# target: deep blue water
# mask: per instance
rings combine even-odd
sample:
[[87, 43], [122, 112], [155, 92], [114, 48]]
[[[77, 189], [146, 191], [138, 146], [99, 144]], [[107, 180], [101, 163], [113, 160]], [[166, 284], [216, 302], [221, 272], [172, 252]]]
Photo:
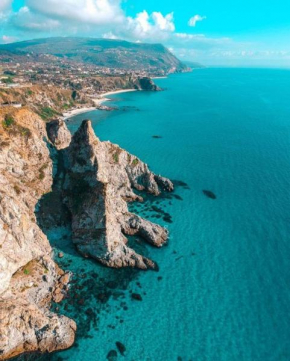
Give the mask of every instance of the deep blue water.
[[[70, 130], [75, 130], [83, 118], [91, 118], [97, 137], [117, 143], [149, 164], [152, 170], [170, 178], [187, 183], [188, 187], [177, 187], [176, 192], [182, 199], [162, 199], [158, 205], [171, 215], [174, 222], [169, 224], [157, 218], [153, 211], [140, 207], [140, 213], [168, 227], [171, 236], [168, 246], [161, 249], [135, 244], [140, 250], [159, 263], [160, 272], [140, 272], [126, 284], [121, 296], [126, 305], [120, 306], [120, 298], [113, 294], [98, 315], [98, 327], [92, 328], [87, 334], [93, 338], [85, 338], [80, 334], [75, 348], [52, 356], [72, 361], [106, 360], [109, 350], [116, 349], [115, 342], [120, 340], [126, 347], [126, 356], [117, 358], [132, 361], [172, 361], [180, 358], [184, 361], [243, 361], [274, 361], [290, 360], [290, 116], [290, 71], [263, 69], [200, 69], [189, 74], [175, 75], [155, 81], [167, 91], [156, 93], [137, 92], [111, 96], [119, 110], [112, 112], [97, 111], [77, 116], [69, 123]], [[75, 255], [65, 254], [73, 260], [70, 268], [87, 272], [94, 270], [100, 274], [111, 271], [117, 279], [126, 276], [114, 270], [104, 270], [93, 262], [83, 260]], [[143, 302], [131, 300], [130, 295], [131, 290], [142, 293]], [[215, 200], [206, 197], [201, 190], [209, 190], [217, 194]], [[100, 309], [95, 299], [89, 305]], [[153, 139], [152, 135], [161, 135], [162, 139]], [[51, 238], [57, 238], [56, 232]]]

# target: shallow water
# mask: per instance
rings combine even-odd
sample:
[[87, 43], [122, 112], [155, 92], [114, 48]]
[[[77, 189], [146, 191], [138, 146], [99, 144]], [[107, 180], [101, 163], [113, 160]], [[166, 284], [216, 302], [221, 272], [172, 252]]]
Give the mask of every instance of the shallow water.
[[[80, 326], [76, 345], [71, 350], [44, 357], [51, 360], [106, 360], [108, 352], [116, 348], [115, 342], [120, 340], [126, 347], [124, 360], [136, 361], [207, 360], [256, 360], [271, 361], [290, 360], [290, 264], [290, 70], [229, 69], [201, 69], [189, 74], [176, 75], [155, 81], [167, 91], [156, 93], [126, 93], [110, 97], [120, 110], [112, 112], [96, 111], [74, 117], [68, 124], [71, 130], [75, 131], [83, 118], [91, 118], [96, 134], [103, 140], [111, 140], [146, 161], [154, 172], [187, 183], [178, 185], [175, 194], [179, 197], [148, 199], [144, 205], [133, 206], [140, 214], [169, 228], [171, 237], [168, 245], [162, 249], [156, 249], [131, 239], [133, 246], [159, 263], [160, 273], [108, 270], [89, 260], [84, 260], [74, 252], [68, 239], [62, 241], [59, 232], [68, 232], [60, 229], [50, 232], [49, 237], [54, 245], [66, 253], [61, 265], [76, 272], [72, 294], [79, 300], [62, 306], [62, 312], [76, 319]], [[172, 223], [165, 222], [152, 208], [153, 204], [172, 215]], [[130, 291], [142, 294], [142, 302], [131, 299]], [[213, 192], [217, 199], [206, 196], [204, 189]]]

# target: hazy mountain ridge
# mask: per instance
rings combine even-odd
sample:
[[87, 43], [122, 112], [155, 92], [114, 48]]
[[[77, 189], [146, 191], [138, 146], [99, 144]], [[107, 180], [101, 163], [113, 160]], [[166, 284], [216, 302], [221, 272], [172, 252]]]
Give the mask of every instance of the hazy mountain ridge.
[[137, 70], [138, 69], [159, 69], [165, 73], [176, 72], [183, 72], [188, 70], [187, 66], [178, 59], [165, 47], [159, 44], [134, 43], [120, 40], [83, 38], [49, 38], [41, 39], [31, 40], [8, 44], [0, 45], [0, 57], [7, 57], [7, 61], [15, 56], [24, 60], [24, 57], [35, 60], [43, 59], [44, 56], [49, 56], [47, 60], [60, 59], [76, 62], [90, 63], [99, 66]]

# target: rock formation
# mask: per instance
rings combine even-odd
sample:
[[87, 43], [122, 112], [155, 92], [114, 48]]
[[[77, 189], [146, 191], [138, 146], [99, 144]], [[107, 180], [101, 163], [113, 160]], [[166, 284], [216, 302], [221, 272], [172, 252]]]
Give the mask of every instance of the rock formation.
[[[0, 112], [0, 258], [0, 360], [28, 351], [51, 351], [65, 348], [71, 345], [74, 340], [75, 323], [67, 318], [49, 312], [49, 304], [54, 292], [59, 288], [59, 280], [64, 274], [51, 259], [51, 248], [46, 237], [37, 225], [34, 213], [35, 207], [38, 201], [43, 194], [50, 191], [52, 180], [52, 164], [46, 144], [43, 139], [46, 135], [44, 123], [40, 118], [27, 109], [15, 110], [11, 108], [6, 108]], [[59, 301], [62, 297], [56, 297]]]
[[138, 78], [135, 85], [136, 89], [140, 90], [151, 91], [161, 91], [161, 88], [156, 85], [153, 80], [149, 77], [144, 77], [142, 78]]
[[95, 136], [90, 121], [84, 121], [72, 138], [64, 121], [56, 120], [46, 125], [39, 117], [26, 108], [19, 109], [6, 108], [0, 111], [0, 312], [0, 360], [5, 360], [25, 352], [40, 351], [50, 352], [70, 347], [74, 341], [76, 326], [74, 321], [50, 311], [51, 301], [60, 302], [66, 293], [70, 275], [62, 271], [52, 259], [52, 250], [48, 240], [37, 224], [34, 212], [40, 197], [51, 191], [53, 175], [58, 175], [61, 181], [57, 185], [59, 202], [63, 201], [71, 215], [73, 242], [82, 255], [92, 257], [105, 265], [117, 268], [130, 266], [142, 269], [157, 269], [157, 264], [128, 247], [126, 235], [138, 235], [154, 246], [161, 247], [168, 239], [168, 231], [164, 228], [128, 211], [127, 202], [142, 201], [139, 192], [144, 191], [158, 196], [162, 190], [173, 191], [173, 185], [171, 181], [151, 172], [147, 165], [118, 146], [108, 142], [102, 142]]
[[57, 119], [55, 120], [50, 122], [46, 124], [47, 134], [49, 139], [58, 151], [59, 150], [66, 148], [70, 145], [71, 139], [71, 135], [67, 128], [66, 123], [62, 120]]
[[126, 245], [127, 241], [125, 235], [138, 235], [154, 246], [160, 247], [167, 241], [168, 233], [166, 229], [129, 212], [126, 202], [137, 201], [142, 201], [142, 197], [134, 193], [133, 189], [150, 193], [156, 196], [160, 194], [159, 186], [168, 191], [173, 190], [173, 185], [168, 179], [155, 175], [149, 170], [147, 165], [118, 146], [109, 142], [101, 142], [95, 135], [90, 121], [84, 121], [73, 137], [70, 145], [66, 152], [66, 162], [67, 166], [65, 180], [63, 187], [65, 198], [65, 202], [71, 212], [72, 218], [73, 241], [78, 249], [83, 255], [93, 257], [105, 265], [117, 268], [129, 266], [144, 269], [153, 269], [157, 267], [154, 262], [138, 254]]

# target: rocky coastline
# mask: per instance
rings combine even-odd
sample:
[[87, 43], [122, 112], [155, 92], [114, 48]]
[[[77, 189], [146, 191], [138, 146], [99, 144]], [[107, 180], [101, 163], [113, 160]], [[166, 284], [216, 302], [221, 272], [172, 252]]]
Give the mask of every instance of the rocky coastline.
[[72, 137], [63, 120], [55, 120], [45, 125], [40, 117], [27, 108], [18, 109], [6, 108], [0, 111], [0, 315], [0, 361], [28, 352], [50, 352], [68, 348], [74, 343], [77, 324], [72, 320], [50, 310], [52, 302], [61, 302], [69, 289], [70, 273], [62, 271], [54, 260], [53, 250], [47, 238], [38, 225], [35, 215], [35, 209], [42, 195], [51, 193], [54, 178], [58, 173], [59, 180], [53, 190], [68, 213], [71, 224], [73, 242], [77, 250], [85, 257], [91, 257], [105, 266], [117, 268], [130, 267], [145, 270], [155, 270], [159, 268], [155, 262], [139, 254], [128, 245], [126, 236], [138, 235], [153, 246], [160, 247], [165, 244], [168, 238], [168, 230], [144, 219], [128, 210], [127, 202], [142, 202], [142, 192], [158, 196], [162, 191], [173, 191], [173, 185], [171, 181], [151, 172], [146, 164], [117, 145], [107, 142], [101, 142], [94, 133], [90, 121], [84, 120], [78, 131]]

